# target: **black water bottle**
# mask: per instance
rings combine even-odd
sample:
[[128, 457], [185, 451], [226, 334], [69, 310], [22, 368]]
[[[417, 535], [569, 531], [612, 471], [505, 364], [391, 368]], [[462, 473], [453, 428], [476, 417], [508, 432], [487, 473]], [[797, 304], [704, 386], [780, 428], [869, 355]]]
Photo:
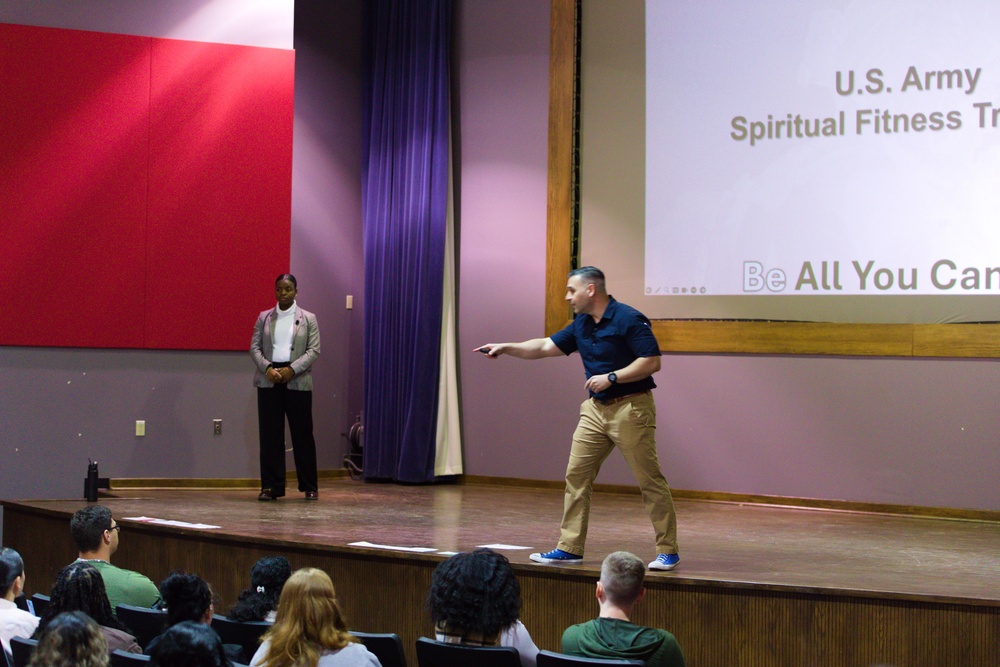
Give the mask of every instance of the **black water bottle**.
[[88, 502], [96, 502], [98, 499], [98, 477], [99, 479], [98, 465], [96, 461], [89, 461], [87, 476], [85, 483], [85, 497]]

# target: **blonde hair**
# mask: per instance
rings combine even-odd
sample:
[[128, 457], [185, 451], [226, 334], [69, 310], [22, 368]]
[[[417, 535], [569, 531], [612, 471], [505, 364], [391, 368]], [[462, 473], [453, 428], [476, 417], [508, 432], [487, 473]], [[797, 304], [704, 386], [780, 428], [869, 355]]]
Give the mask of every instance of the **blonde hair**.
[[620, 606], [627, 606], [633, 604], [642, 592], [646, 566], [636, 555], [624, 551], [618, 551], [608, 555], [602, 564], [600, 581], [607, 597], [614, 604]]
[[306, 568], [294, 572], [284, 585], [280, 596], [275, 624], [261, 640], [269, 642], [269, 648], [260, 667], [315, 667], [323, 652], [342, 649], [350, 643], [358, 641], [348, 632], [346, 620], [336, 600], [334, 586], [329, 576], [320, 569]]

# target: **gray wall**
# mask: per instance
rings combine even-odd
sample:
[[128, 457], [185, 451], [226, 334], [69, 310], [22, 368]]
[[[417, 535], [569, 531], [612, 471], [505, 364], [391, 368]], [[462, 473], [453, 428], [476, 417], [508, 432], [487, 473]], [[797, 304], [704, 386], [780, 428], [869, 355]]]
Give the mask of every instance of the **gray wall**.
[[[81, 497], [88, 457], [98, 460], [102, 475], [117, 477], [254, 477], [258, 476], [255, 390], [251, 384], [253, 368], [247, 353], [69, 349], [0, 347], [0, 372], [10, 379], [0, 385], [0, 496], [6, 498]], [[301, 28], [295, 39], [296, 67], [291, 266], [299, 281], [299, 304], [317, 313], [322, 332], [322, 353], [315, 366], [314, 416], [320, 468], [338, 468], [348, 447], [342, 436], [360, 410], [363, 286], [360, 213], [360, 68], [361, 3], [301, 3], [296, 22]], [[253, 20], [248, 22], [242, 0], [106, 0], [86, 3], [86, 12], [69, 0], [0, 3], [0, 22], [276, 46], [291, 48], [292, 5], [285, 0], [253, 4]], [[134, 436], [135, 420], [146, 420], [146, 437]], [[212, 419], [223, 419], [223, 435], [212, 436]], [[206, 302], [226, 297], [205, 286]], [[256, 313], [247, 313], [247, 348]], [[355, 311], [344, 310], [347, 294], [355, 296]], [[261, 295], [262, 308], [274, 300], [271, 292]], [[222, 21], [237, 13], [243, 18]]]
[[[661, 460], [669, 481], [676, 488], [1000, 510], [994, 482], [1000, 469], [999, 418], [993, 406], [993, 388], [1000, 385], [1000, 365], [993, 361], [675, 355], [666, 358], [657, 377]], [[545, 283], [548, 36], [549, 0], [456, 0], [456, 121], [460, 372], [466, 469], [471, 474], [554, 480], [561, 478], [585, 380], [577, 357], [528, 362], [511, 359], [488, 360], [470, 351], [477, 344], [542, 336]], [[255, 410], [250, 364], [245, 354], [0, 348], [0, 445], [5, 463], [0, 470], [3, 497], [80, 496], [87, 457], [97, 457], [103, 474], [119, 476], [251, 477], [257, 475]], [[324, 351], [317, 365], [315, 407], [321, 467], [337, 467], [346, 448], [340, 436], [361, 409], [362, 254], [360, 233], [360, 0], [356, 3], [299, 3], [293, 191], [292, 269], [300, 279], [302, 305], [319, 313]], [[633, 483], [619, 456], [610, 457], [599, 480], [611, 483]], [[132, 436], [135, 419], [147, 419], [147, 437]], [[211, 436], [212, 418], [224, 418], [224, 435]], [[355, 295], [355, 311], [344, 311], [345, 295]], [[118, 0], [121, 12], [134, 3]], [[254, 313], [248, 313], [248, 342]]]

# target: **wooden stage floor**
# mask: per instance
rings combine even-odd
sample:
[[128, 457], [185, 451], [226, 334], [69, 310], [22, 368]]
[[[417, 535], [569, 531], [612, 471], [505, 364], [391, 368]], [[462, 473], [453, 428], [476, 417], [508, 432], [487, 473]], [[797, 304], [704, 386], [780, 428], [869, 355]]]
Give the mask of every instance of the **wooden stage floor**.
[[[635, 622], [668, 629], [677, 636], [690, 666], [762, 667], [793, 666], [867, 667], [876, 664], [916, 667], [1000, 665], [1000, 523], [676, 499], [681, 563], [672, 573], [648, 573], [646, 597], [636, 610]], [[399, 633], [413, 667], [415, 638], [433, 633], [423, 605], [433, 569], [448, 552], [468, 550], [481, 545], [502, 545], [518, 576], [524, 602], [521, 616], [539, 648], [557, 650], [564, 628], [596, 616], [594, 585], [603, 556], [615, 550], [630, 550], [648, 562], [655, 556], [652, 531], [638, 493], [594, 493], [587, 552], [581, 565], [532, 564], [527, 555], [556, 545], [562, 502], [561, 490], [482, 485], [399, 486], [340, 480], [322, 481], [319, 502], [306, 502], [298, 492], [273, 503], [261, 503], [250, 489], [123, 489], [101, 499], [123, 526], [115, 563], [159, 581], [174, 568], [198, 572], [214, 585], [217, 612], [225, 613], [248, 581], [249, 568], [261, 556], [278, 553], [288, 556], [294, 567], [316, 566], [331, 574], [353, 630]], [[75, 557], [68, 530], [68, 516], [87, 503], [82, 500], [4, 501], [3, 542], [25, 555], [28, 592], [45, 592], [59, 569]], [[209, 530], [134, 522], [130, 516], [220, 526]], [[431, 551], [398, 551], [352, 546], [357, 541]]]
[[[306, 502], [298, 492], [273, 503], [257, 502], [255, 490], [141, 489], [119, 491], [101, 500], [128, 529], [129, 517], [147, 517], [221, 526], [205, 533], [222, 534], [285, 546], [312, 545], [344, 549], [357, 542], [454, 552], [485, 545], [507, 545], [527, 548], [502, 550], [517, 568], [557, 568], [597, 574], [604, 555], [616, 550], [629, 550], [648, 561], [655, 556], [652, 531], [638, 494], [594, 493], [586, 557], [581, 565], [539, 565], [527, 560], [530, 552], [555, 548], [562, 505], [562, 491], [506, 486], [464, 485], [400, 486], [343, 480], [324, 481], [318, 502]], [[790, 592], [829, 593], [993, 606], [1000, 605], [1000, 523], [688, 500], [676, 500], [681, 563], [674, 572], [648, 574], [682, 583], [748, 587]], [[24, 501], [27, 506], [69, 513], [85, 505], [83, 500]]]

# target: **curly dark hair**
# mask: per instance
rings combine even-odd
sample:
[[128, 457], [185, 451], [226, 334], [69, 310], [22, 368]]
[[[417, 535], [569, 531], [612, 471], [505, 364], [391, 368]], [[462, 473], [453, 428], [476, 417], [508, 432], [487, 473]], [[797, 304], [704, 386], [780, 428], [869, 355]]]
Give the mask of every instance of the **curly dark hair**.
[[268, 613], [277, 609], [278, 603], [283, 586], [292, 573], [289, 561], [283, 556], [263, 557], [255, 563], [250, 572], [251, 587], [240, 593], [237, 602], [228, 613], [228, 618], [239, 622], [260, 621], [264, 620]]
[[482, 548], [469, 552], [456, 554], [439, 565], [434, 571], [427, 601], [427, 608], [435, 625], [464, 633], [481, 633], [484, 638], [491, 639], [517, 621], [522, 604], [519, 584], [506, 557], [487, 548]]
[[172, 626], [163, 632], [149, 649], [151, 665], [158, 667], [225, 667], [231, 664], [226, 655], [219, 635], [207, 625], [194, 621], [183, 621]]
[[45, 632], [40, 635], [38, 644], [33, 651], [30, 666], [35, 667], [107, 667], [109, 659], [107, 644], [103, 634], [97, 624], [85, 614], [79, 611], [62, 613], [52, 618]]
[[50, 600], [42, 613], [38, 627], [34, 635], [36, 639], [41, 636], [49, 623], [60, 613], [79, 611], [85, 613], [99, 625], [130, 632], [114, 615], [107, 594], [103, 578], [98, 569], [87, 561], [77, 561], [62, 569], [56, 579], [50, 594]]
[[198, 575], [176, 571], [170, 574], [160, 585], [159, 590], [167, 612], [167, 625], [171, 626], [184, 621], [200, 621], [212, 604], [212, 592], [207, 582]]

